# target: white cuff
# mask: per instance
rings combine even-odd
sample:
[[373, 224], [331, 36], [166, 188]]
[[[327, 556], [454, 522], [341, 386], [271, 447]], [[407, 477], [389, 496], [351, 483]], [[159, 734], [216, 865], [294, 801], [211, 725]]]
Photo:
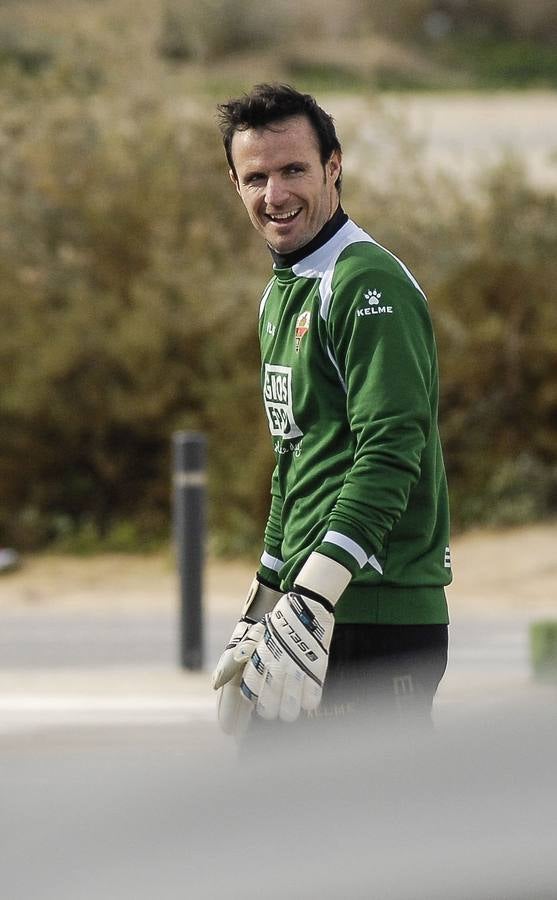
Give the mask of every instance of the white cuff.
[[362, 569], [368, 560], [367, 554], [363, 548], [353, 540], [345, 535], [335, 531], [328, 531], [323, 538], [323, 543], [328, 542], [340, 547], [353, 557]]
[[351, 573], [344, 566], [332, 559], [314, 551], [310, 555], [295, 579], [296, 585], [307, 588], [328, 600], [335, 605], [351, 580]]
[[271, 611], [281, 597], [283, 592], [279, 589], [275, 589], [263, 584], [255, 577], [249, 589], [241, 614], [242, 617], [250, 616], [248, 618], [258, 621], [262, 620], [266, 613]]
[[263, 566], [274, 571], [278, 573], [281, 569], [284, 564], [283, 560], [275, 557], [264, 551], [262, 555], [260, 560]]

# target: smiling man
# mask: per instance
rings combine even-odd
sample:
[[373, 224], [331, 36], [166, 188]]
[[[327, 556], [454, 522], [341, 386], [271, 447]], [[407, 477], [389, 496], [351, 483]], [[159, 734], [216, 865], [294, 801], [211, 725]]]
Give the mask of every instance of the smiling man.
[[262, 392], [276, 461], [260, 565], [234, 632], [215, 669], [213, 684], [219, 692], [219, 720], [225, 732], [241, 733], [264, 720], [383, 715], [429, 724], [432, 702], [447, 662], [448, 618], [444, 587], [451, 581], [447, 487], [437, 424], [438, 379], [435, 343], [425, 294], [405, 265], [347, 217], [340, 203], [342, 156], [332, 118], [311, 97], [285, 85], [258, 85], [248, 94], [218, 107], [230, 177], [255, 228], [266, 240], [275, 268], [260, 304], [259, 330], [262, 359]]
[[277, 253], [289, 253], [306, 246], [332, 217], [339, 204], [339, 195], [336, 185], [341, 172], [340, 147], [334, 147], [326, 160], [322, 161], [318, 139], [310, 120], [304, 116], [294, 116], [264, 128], [238, 131], [232, 136], [231, 151], [231, 176], [254, 226]]

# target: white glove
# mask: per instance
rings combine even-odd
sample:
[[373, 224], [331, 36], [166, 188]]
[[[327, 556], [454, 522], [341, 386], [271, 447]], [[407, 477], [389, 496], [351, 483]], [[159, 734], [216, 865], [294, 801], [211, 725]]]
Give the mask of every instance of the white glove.
[[217, 702], [217, 716], [220, 727], [227, 734], [239, 736], [245, 732], [252, 712], [252, 706], [245, 699], [240, 689], [244, 667], [264, 633], [264, 624], [260, 622], [252, 624], [242, 618], [237, 624], [230, 641], [222, 655], [213, 674], [213, 688], [219, 691]]
[[328, 653], [334, 625], [333, 607], [329, 604], [327, 609], [323, 604], [300, 593], [290, 592], [282, 597], [272, 612], [265, 617], [264, 635], [254, 650], [244, 671], [241, 686], [242, 693], [255, 707], [258, 714], [266, 719], [274, 719], [278, 717], [284, 721], [294, 721], [299, 715], [301, 709], [309, 711], [317, 708], [321, 699], [322, 689], [328, 662]]
[[215, 690], [219, 690], [217, 705], [217, 714], [220, 727], [225, 733], [240, 735], [245, 731], [252, 711], [252, 706], [244, 697], [240, 690], [244, 666], [264, 633], [264, 624], [260, 621], [265, 614], [274, 607], [282, 593], [259, 581], [257, 575], [250, 588], [239, 620], [225, 649], [218, 662], [213, 675], [212, 683]]
[[[314, 552], [299, 574], [294, 591], [282, 596], [272, 611], [265, 616], [265, 631], [245, 667], [240, 687], [243, 695], [263, 718], [291, 722], [297, 719], [301, 710], [312, 711], [319, 706], [328, 663], [328, 654], [334, 627], [334, 606], [351, 577], [351, 573], [337, 562]], [[321, 588], [320, 594], [309, 587], [309, 582]], [[324, 595], [323, 587], [327, 588], [329, 596]]]

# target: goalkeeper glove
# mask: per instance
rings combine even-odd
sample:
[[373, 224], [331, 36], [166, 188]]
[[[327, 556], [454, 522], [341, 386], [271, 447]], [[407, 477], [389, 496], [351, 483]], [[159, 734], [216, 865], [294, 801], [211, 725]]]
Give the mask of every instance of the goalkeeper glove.
[[298, 575], [293, 591], [282, 596], [272, 611], [265, 616], [263, 634], [258, 641], [243, 672], [240, 689], [261, 717], [291, 722], [297, 719], [301, 710], [312, 711], [319, 706], [328, 663], [328, 654], [334, 627], [334, 606], [351, 579], [351, 573], [339, 563], [314, 551]]
[[257, 575], [252, 583], [242, 610], [240, 619], [235, 627], [229, 642], [219, 660], [213, 674], [213, 688], [219, 691], [217, 706], [217, 714], [220, 727], [226, 734], [241, 734], [247, 726], [251, 712], [251, 705], [247, 703], [240, 690], [243, 669], [252, 652], [264, 633], [264, 626], [261, 620], [267, 612], [273, 608], [282, 593], [262, 582]]

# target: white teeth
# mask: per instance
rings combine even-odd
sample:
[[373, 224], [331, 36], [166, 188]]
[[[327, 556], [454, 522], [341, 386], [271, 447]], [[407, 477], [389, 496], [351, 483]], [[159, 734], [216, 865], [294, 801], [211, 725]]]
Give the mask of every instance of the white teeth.
[[287, 213], [279, 214], [269, 214], [270, 218], [275, 221], [281, 221], [286, 220], [295, 216], [300, 210], [294, 210]]

